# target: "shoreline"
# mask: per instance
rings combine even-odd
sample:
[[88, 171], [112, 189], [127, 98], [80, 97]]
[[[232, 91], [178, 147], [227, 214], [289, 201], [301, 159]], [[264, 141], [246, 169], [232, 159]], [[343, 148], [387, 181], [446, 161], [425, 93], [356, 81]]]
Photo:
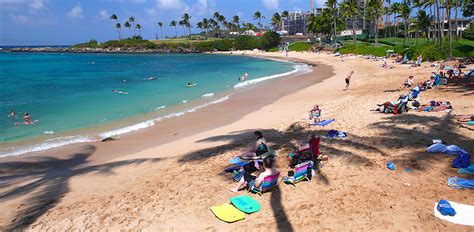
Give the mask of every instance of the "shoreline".
[[[222, 104], [226, 108], [232, 108], [232, 106], [241, 104], [244, 101], [254, 101], [244, 96], [251, 91], [263, 91], [264, 85], [268, 85], [273, 89], [279, 86], [278, 94], [273, 94], [253, 102], [253, 107], [248, 107], [244, 110], [236, 111], [237, 115], [244, 115], [260, 108], [281, 97], [307, 85], [310, 85], [321, 81], [328, 77], [316, 77], [316, 80], [309, 80], [309, 75], [315, 71], [314, 67], [316, 67], [324, 73], [328, 67], [317, 67], [318, 64], [310, 62], [302, 62], [302, 60], [293, 60], [258, 57], [254, 57], [261, 59], [271, 59], [283, 62], [297, 63], [308, 65], [311, 70], [307, 73], [301, 73], [294, 69], [295, 73], [247, 85], [237, 88], [233, 88], [216, 94], [214, 99], [208, 102], [203, 99], [195, 99], [195, 101], [209, 105], [197, 110], [188, 110], [188, 112], [176, 117], [170, 117], [160, 121], [158, 120], [154, 125], [118, 135], [119, 137], [116, 141], [104, 142], [100, 142], [100, 135], [145, 122], [140, 120], [131, 124], [123, 124], [119, 127], [108, 127], [109, 130], [98, 133], [98, 139], [72, 133], [76, 131], [88, 130], [86, 129], [79, 129], [72, 132], [62, 132], [67, 136], [57, 137], [59, 139], [71, 136], [92, 139], [93, 141], [80, 142], [63, 145], [42, 150], [7, 156], [0, 157], [0, 163], [9, 162], [16, 160], [20, 160], [43, 156], [50, 156], [58, 158], [63, 157], [82, 146], [87, 144], [99, 147], [111, 147], [106, 144], [113, 144], [116, 148], [118, 144], [140, 141], [140, 149], [127, 149], [125, 145], [118, 145], [119, 147], [124, 148], [119, 150], [107, 148], [108, 153], [121, 153], [117, 155], [108, 156], [99, 154], [97, 159], [91, 156], [91, 160], [99, 162], [105, 162], [122, 156], [169, 142], [207, 130], [230, 123], [239, 119], [234, 115], [224, 114], [227, 120], [219, 120], [219, 125], [207, 125], [206, 127], [192, 128], [188, 128], [189, 131], [178, 130], [172, 133], [173, 128], [179, 127], [187, 121], [195, 121], [194, 115], [198, 119], [204, 119], [206, 114], [216, 115], [223, 114], [218, 109]], [[305, 80], [297, 80], [301, 83], [294, 86], [298, 86], [284, 91], [281, 86], [285, 86], [291, 82], [293, 78], [305, 78]], [[159, 135], [159, 142], [147, 140], [163, 129], [167, 131], [167, 136]], [[183, 110], [188, 109], [177, 104], [176, 108]], [[171, 120], [172, 126], [165, 125]], [[110, 125], [118, 125], [117, 123], [111, 122]], [[142, 115], [135, 117], [145, 119]], [[46, 141], [43, 142], [35, 145], [43, 145]], [[156, 119], [146, 119], [146, 121], [151, 121]], [[227, 54], [214, 53], [218, 55], [225, 55]], [[116, 135], [106, 136], [109, 137], [116, 137]]]

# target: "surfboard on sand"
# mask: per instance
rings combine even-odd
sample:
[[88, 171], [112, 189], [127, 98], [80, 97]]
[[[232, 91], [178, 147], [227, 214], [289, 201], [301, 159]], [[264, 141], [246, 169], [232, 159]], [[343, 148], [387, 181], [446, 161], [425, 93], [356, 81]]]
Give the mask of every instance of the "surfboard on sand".
[[245, 214], [241, 211], [236, 208], [231, 204], [226, 203], [221, 205], [211, 207], [210, 209], [216, 217], [225, 222], [231, 223], [234, 222], [245, 219]]
[[255, 200], [251, 197], [247, 195], [241, 195], [243, 196], [239, 196], [231, 198], [230, 199], [231, 203], [238, 209], [241, 211], [246, 213], [249, 214], [260, 211], [261, 208], [260, 203]]

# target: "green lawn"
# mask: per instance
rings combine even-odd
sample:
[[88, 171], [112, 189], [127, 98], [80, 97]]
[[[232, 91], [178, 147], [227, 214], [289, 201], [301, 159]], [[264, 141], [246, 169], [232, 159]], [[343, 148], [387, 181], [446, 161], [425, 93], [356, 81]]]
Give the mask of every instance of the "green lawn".
[[313, 44], [305, 42], [295, 42], [289, 45], [289, 50], [292, 51], [306, 51], [310, 50]]

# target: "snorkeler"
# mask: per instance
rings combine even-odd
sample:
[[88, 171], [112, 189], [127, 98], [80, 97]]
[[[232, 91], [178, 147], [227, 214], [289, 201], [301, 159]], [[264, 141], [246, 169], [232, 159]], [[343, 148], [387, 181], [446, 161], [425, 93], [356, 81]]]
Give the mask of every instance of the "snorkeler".
[[10, 117], [15, 117], [16, 116], [16, 112], [14, 108], [13, 107], [8, 115]]

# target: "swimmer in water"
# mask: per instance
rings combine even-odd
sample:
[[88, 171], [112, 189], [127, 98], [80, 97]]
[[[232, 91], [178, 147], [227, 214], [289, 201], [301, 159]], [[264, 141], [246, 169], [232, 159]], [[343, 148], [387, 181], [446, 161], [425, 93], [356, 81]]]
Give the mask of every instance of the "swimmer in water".
[[147, 79], [151, 81], [152, 80], [156, 80], [158, 78], [154, 77], [150, 77]]
[[29, 125], [29, 124], [33, 124], [31, 121], [31, 117], [28, 112], [25, 112], [24, 120], [24, 124]]
[[10, 117], [15, 117], [16, 116], [16, 112], [14, 108], [13, 107], [8, 115]]

